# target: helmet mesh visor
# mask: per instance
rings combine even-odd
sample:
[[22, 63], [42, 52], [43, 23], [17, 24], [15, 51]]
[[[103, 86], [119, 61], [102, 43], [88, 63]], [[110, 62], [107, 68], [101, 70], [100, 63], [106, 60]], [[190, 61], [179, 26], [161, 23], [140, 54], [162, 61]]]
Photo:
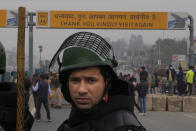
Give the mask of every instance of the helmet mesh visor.
[[86, 32], [80, 32], [75, 34], [71, 36], [70, 37], [72, 38], [68, 38], [64, 47], [65, 49], [71, 47], [79, 47], [88, 49], [92, 51], [97, 54], [100, 58], [104, 60], [108, 58], [112, 59], [113, 55], [113, 53], [111, 47], [104, 39], [97, 35], [92, 33]]
[[100, 36], [93, 33], [87, 32], [80, 32], [76, 33], [67, 38], [63, 43], [53, 58], [53, 60], [51, 62], [49, 67], [52, 67], [54, 65], [55, 61], [60, 54], [62, 50], [65, 50], [72, 47], [78, 47], [87, 49], [95, 53], [104, 61], [107, 59], [109, 59], [113, 60], [114, 58], [114, 56], [112, 48], [109, 44], [108, 42], [107, 42], [101, 37]]

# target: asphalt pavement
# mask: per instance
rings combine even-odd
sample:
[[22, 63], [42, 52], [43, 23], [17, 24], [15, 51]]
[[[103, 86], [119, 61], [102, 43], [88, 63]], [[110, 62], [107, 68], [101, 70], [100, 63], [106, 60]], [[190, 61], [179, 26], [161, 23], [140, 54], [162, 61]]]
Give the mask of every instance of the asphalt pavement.
[[31, 131], [57, 131], [57, 129], [63, 121], [65, 121], [68, 117], [70, 112], [71, 106], [64, 106], [60, 109], [58, 109], [50, 107], [51, 117], [52, 122], [49, 122], [47, 121], [46, 112], [44, 108], [44, 106], [42, 106], [41, 111], [41, 118], [40, 122], [36, 122], [36, 120], [34, 123]]
[[144, 126], [145, 128], [146, 126], [147, 131], [196, 131], [196, 113], [177, 112], [147, 112], [147, 115], [145, 116], [138, 116], [138, 118]]
[[[147, 115], [145, 116], [138, 116], [137, 112], [136, 114], [138, 118], [147, 130], [148, 131], [196, 131], [196, 113], [175, 112], [174, 112], [147, 112]], [[33, 131], [56, 131], [57, 129], [63, 121], [67, 118], [68, 118], [71, 107], [72, 106], [65, 106], [61, 109], [50, 108], [51, 112], [51, 114], [52, 122], [47, 122], [46, 113], [43, 106], [42, 107], [41, 113], [42, 117], [40, 122], [36, 122], [35, 120], [32, 130]]]

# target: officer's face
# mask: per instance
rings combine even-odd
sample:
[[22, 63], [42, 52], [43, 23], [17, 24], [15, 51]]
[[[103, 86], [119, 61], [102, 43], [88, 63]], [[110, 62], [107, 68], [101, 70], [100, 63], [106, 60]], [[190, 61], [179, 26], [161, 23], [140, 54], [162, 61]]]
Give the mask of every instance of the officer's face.
[[103, 77], [100, 73], [100, 72], [99, 68], [95, 67], [90, 67], [92, 68], [88, 68], [74, 71], [69, 75], [69, 87], [71, 98], [78, 108], [83, 109], [89, 109], [100, 101], [102, 98], [105, 86], [105, 82]]

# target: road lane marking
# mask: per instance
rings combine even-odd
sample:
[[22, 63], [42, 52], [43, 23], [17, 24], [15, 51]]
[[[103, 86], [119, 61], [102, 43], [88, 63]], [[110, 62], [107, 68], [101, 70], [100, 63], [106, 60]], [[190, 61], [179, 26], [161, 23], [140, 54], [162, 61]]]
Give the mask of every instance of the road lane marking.
[[185, 114], [183, 115], [189, 118], [194, 119], [196, 120], [196, 116], [193, 116], [188, 114]]

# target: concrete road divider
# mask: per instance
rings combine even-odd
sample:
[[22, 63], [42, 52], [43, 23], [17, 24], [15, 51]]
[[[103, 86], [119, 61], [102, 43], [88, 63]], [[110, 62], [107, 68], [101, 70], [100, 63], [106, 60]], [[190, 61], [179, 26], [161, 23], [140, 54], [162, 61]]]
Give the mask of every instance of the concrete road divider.
[[181, 112], [182, 110], [182, 97], [180, 96], [167, 96], [167, 99], [168, 111], [175, 112]]
[[[149, 111], [162, 111], [179, 112], [196, 112], [196, 96], [183, 96], [185, 97], [175, 95], [173, 96], [169, 96], [157, 94], [147, 94], [146, 99], [146, 110]], [[135, 97], [135, 99], [137, 104], [139, 105], [138, 96], [137, 94]], [[135, 108], [136, 110], [134, 111], [137, 111], [137, 109]]]
[[186, 112], [196, 112], [196, 97], [192, 96], [186, 96], [184, 97], [183, 98], [183, 111]]
[[165, 111], [166, 109], [166, 96], [164, 95], [153, 95], [152, 98], [152, 110], [155, 111]]

